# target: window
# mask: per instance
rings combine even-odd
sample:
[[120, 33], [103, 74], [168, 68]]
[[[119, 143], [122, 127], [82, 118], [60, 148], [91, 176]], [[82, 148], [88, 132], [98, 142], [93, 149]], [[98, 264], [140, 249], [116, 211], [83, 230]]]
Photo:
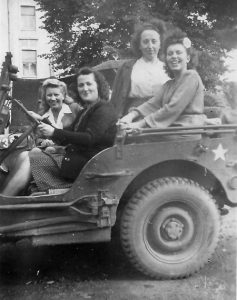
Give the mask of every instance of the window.
[[21, 6], [21, 30], [30, 31], [35, 31], [36, 29], [36, 24], [35, 7], [33, 6]]
[[20, 45], [22, 49], [36, 49], [37, 47], [37, 39], [20, 39]]
[[22, 50], [22, 54], [23, 72], [23, 76], [26, 77], [36, 77], [37, 75], [37, 52], [34, 50]]

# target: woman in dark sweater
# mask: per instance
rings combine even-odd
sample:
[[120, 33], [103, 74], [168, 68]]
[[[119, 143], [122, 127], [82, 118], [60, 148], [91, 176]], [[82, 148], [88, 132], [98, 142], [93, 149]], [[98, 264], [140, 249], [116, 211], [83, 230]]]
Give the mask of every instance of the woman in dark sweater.
[[16, 163], [15, 172], [11, 172], [2, 191], [6, 195], [18, 195], [27, 185], [33, 176], [39, 191], [45, 191], [51, 188], [64, 188], [69, 187], [88, 160], [101, 150], [112, 145], [116, 131], [116, 125], [117, 117], [112, 105], [107, 102], [109, 97], [109, 87], [103, 76], [100, 73], [89, 68], [82, 68], [76, 76], [78, 96], [84, 104], [84, 109], [80, 111], [70, 130], [58, 129], [43, 123], [38, 126], [41, 133], [47, 137], [62, 145], [66, 145], [65, 153], [46, 153], [22, 152], [19, 156]]

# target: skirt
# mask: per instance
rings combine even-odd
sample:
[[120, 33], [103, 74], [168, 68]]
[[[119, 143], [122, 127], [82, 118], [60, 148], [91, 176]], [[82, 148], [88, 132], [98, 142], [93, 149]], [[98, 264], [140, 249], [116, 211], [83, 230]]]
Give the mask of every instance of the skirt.
[[60, 173], [62, 161], [65, 154], [47, 153], [42, 151], [38, 152], [31, 151], [29, 154], [31, 169], [34, 181], [39, 191], [46, 191], [50, 189], [57, 189], [68, 188], [72, 186], [72, 181], [69, 181], [62, 177]]

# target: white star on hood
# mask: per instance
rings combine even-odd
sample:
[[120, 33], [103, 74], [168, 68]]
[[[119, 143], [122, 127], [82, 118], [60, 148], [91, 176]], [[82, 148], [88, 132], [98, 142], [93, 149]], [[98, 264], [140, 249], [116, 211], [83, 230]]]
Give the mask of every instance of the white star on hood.
[[215, 154], [215, 156], [214, 160], [217, 161], [215, 160], [221, 159], [225, 161], [225, 153], [228, 152], [228, 149], [224, 149], [222, 145], [223, 144], [219, 144], [217, 148], [211, 151]]

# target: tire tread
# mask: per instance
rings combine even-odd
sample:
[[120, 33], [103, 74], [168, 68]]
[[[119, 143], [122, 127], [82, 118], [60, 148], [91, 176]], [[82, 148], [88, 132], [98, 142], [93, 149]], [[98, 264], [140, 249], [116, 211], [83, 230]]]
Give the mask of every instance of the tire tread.
[[[132, 197], [129, 201], [125, 210], [122, 217], [121, 224], [121, 233], [120, 231], [122, 245], [126, 255], [134, 267], [144, 274], [152, 278], [161, 279], [175, 279], [184, 278], [189, 276], [197, 272], [210, 260], [212, 256], [215, 251], [215, 248], [209, 256], [207, 255], [206, 259], [202, 261], [202, 264], [198, 263], [195, 271], [187, 271], [187, 273], [183, 275], [177, 276], [172, 275], [170, 276], [165, 276], [161, 274], [156, 273], [151, 270], [147, 269], [147, 267], [142, 264], [136, 256], [133, 246], [130, 242], [130, 235], [131, 225], [132, 219], [135, 214], [137, 210], [146, 200], [147, 196], [153, 193], [156, 189], [171, 185], [184, 185], [193, 186], [197, 187], [207, 193], [209, 197], [209, 201], [213, 202], [217, 209], [217, 205], [211, 194], [202, 186], [190, 179], [181, 177], [165, 177], [156, 179], [148, 183], [139, 189]], [[215, 242], [217, 247], [219, 240], [219, 235]], [[219, 216], [219, 222], [220, 220], [220, 214]]]

